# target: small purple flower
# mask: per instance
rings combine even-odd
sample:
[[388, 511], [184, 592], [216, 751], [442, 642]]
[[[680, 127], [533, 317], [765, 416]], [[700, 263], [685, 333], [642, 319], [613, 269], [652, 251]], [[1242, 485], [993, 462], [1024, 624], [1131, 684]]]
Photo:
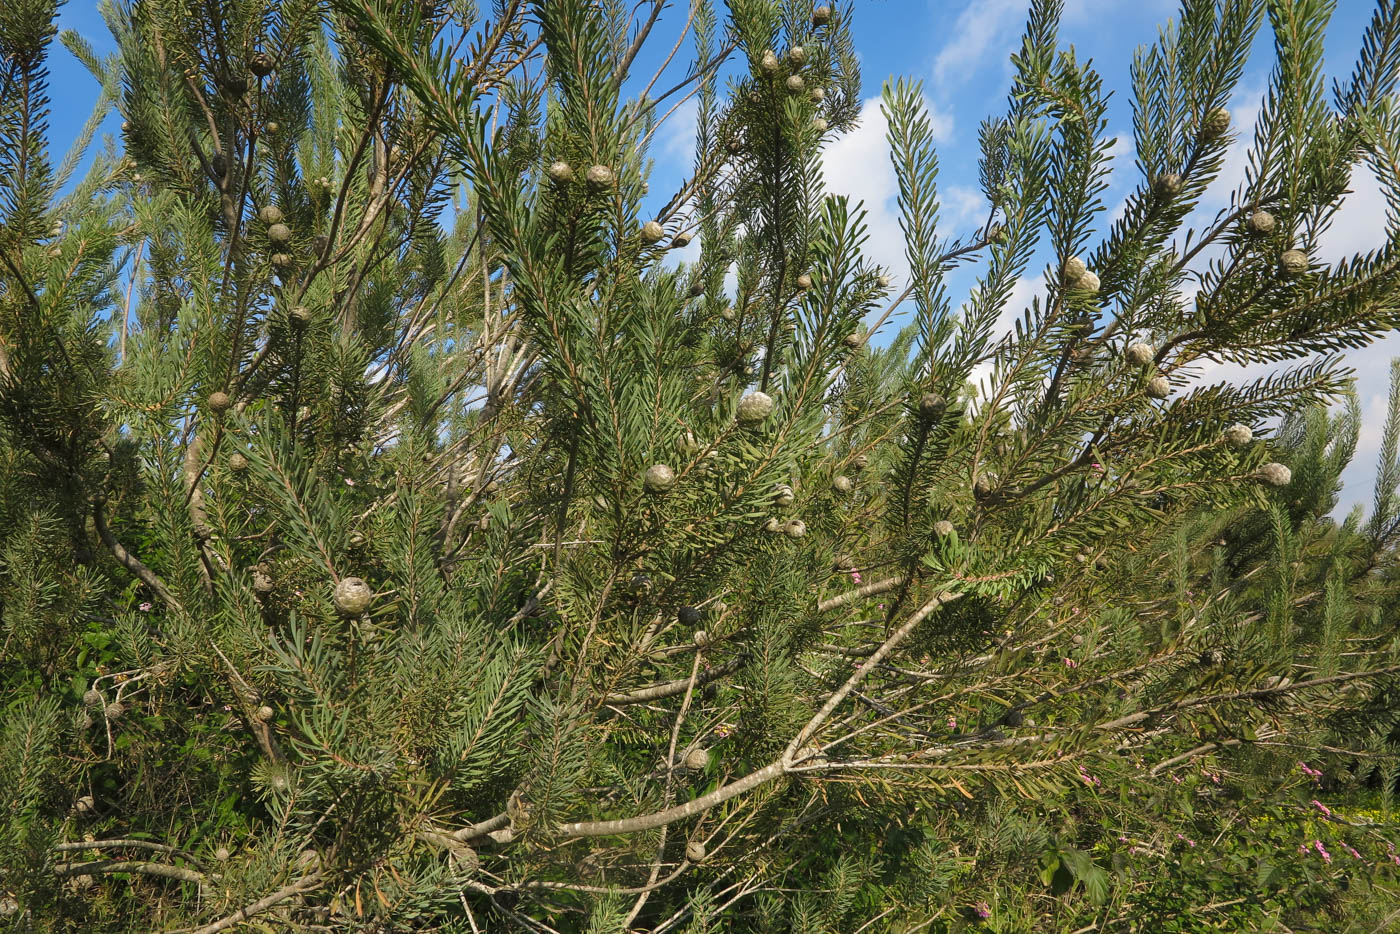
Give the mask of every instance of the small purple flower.
[[947, 728], [950, 730], [955, 730], [957, 727], [957, 722], [956, 717], [950, 716], [947, 720]]
[[1063, 661], [1066, 667], [1072, 669], [1078, 667], [1078, 663], [1074, 660], [1070, 658], [1066, 657]]
[[1315, 840], [1313, 845], [1315, 850], [1321, 855], [1325, 863], [1330, 864], [1331, 862], [1331, 856], [1325, 848], [1321, 840]]
[[851, 572], [851, 576], [854, 583], [858, 585], [862, 584], [862, 577], [859, 571], [853, 569]]
[[1311, 803], [1326, 817], [1331, 817], [1332, 813], [1328, 807], [1316, 799], [1313, 799]]
[[986, 902], [979, 902], [973, 907], [979, 919], [985, 920], [991, 916], [990, 908]]
[[153, 603], [150, 601], [145, 601], [140, 603], [138, 609], [142, 612], [150, 612], [153, 608]]

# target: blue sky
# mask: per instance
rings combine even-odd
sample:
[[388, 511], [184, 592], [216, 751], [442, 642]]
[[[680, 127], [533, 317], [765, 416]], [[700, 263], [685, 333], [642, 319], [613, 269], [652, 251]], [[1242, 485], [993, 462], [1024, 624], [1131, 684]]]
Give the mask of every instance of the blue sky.
[[[891, 268], [899, 291], [905, 269], [895, 201], [895, 186], [878, 105], [881, 84], [891, 75], [921, 79], [938, 132], [943, 235], [965, 235], [986, 216], [977, 185], [977, 127], [984, 116], [1003, 112], [1011, 77], [1010, 54], [1017, 48], [1029, 0], [855, 0], [853, 28], [865, 83], [862, 122], [855, 132], [828, 145], [824, 163], [828, 188], [864, 201], [869, 215], [871, 257]], [[1135, 47], [1155, 41], [1158, 28], [1177, 12], [1175, 0], [1067, 0], [1060, 40], [1074, 45], [1080, 60], [1091, 59], [1113, 93], [1108, 134], [1118, 137], [1116, 171], [1105, 201], [1111, 211], [1139, 180], [1132, 158], [1129, 71]], [[1368, 503], [1388, 384], [1388, 360], [1400, 354], [1400, 336], [1351, 354], [1350, 363], [1357, 369], [1365, 423], [1356, 460], [1347, 475], [1342, 511], [1358, 500]], [[1372, 178], [1354, 178], [1352, 195], [1323, 245], [1328, 260], [1381, 244], [1384, 203]], [[97, 84], [65, 50], [56, 47], [52, 62], [53, 138], [61, 146], [88, 116]], [[650, 186], [659, 202], [676, 186], [693, 151], [693, 103], [681, 105], [658, 133], [652, 150], [658, 164]], [[1338, 0], [1327, 43], [1326, 64], [1330, 77], [1349, 73], [1374, 6], [1373, 0]], [[1231, 107], [1235, 127], [1242, 129], [1241, 153], [1272, 66], [1271, 37], [1266, 26]], [[686, 18], [683, 0], [663, 16], [634, 71], [643, 83], [669, 50]], [[113, 49], [94, 0], [71, 0], [61, 9], [60, 27], [76, 29], [102, 53]], [[1225, 201], [1229, 188], [1243, 176], [1243, 159], [1228, 160], [1223, 180], [1207, 197], [1201, 211], [1212, 215]], [[1033, 274], [1016, 290], [1017, 312], [1040, 289], [1041, 282]], [[690, 57], [679, 53], [658, 87], [667, 87], [683, 75]], [[951, 281], [955, 308], [971, 279], [965, 275]], [[120, 118], [113, 116], [103, 129], [115, 134]], [[1233, 375], [1222, 370], [1205, 378], [1223, 378]]]

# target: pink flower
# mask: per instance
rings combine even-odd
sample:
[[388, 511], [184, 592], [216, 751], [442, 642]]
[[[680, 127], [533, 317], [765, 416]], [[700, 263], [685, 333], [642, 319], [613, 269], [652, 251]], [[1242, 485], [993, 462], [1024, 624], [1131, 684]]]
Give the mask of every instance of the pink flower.
[[957, 727], [957, 722], [955, 717], [951, 716], [947, 720], [947, 728], [950, 730], [955, 730]]
[[1400, 855], [1392, 853], [1390, 857], [1395, 865], [1400, 866]]
[[1321, 855], [1325, 863], [1330, 864], [1331, 860], [1331, 856], [1325, 848], [1321, 840], [1315, 840], [1313, 845], [1315, 850]]
[[886, 610], [885, 609], [885, 604], [882, 603], [878, 605], [878, 609], [882, 611]]
[[347, 477], [344, 481], [346, 485], [351, 487], [355, 486], [353, 479]]
[[862, 579], [861, 575], [859, 571], [853, 569], [851, 572], [851, 576], [854, 583], [858, 585], [862, 583]]
[[1348, 844], [1343, 843], [1343, 847], [1354, 859], [1363, 859], [1360, 853]]
[[1100, 463], [1095, 462], [1090, 466], [1096, 471], [1101, 471], [1104, 469]]
[[1311, 803], [1326, 817], [1331, 817], [1332, 813], [1328, 807], [1316, 799], [1313, 799]]
[[987, 919], [991, 914], [989, 906], [986, 902], [979, 902], [973, 907], [979, 919]]
[[1128, 838], [1123, 835], [1119, 835], [1118, 840], [1120, 843], [1124, 843], [1128, 842]]
[[1180, 784], [1182, 780], [1179, 776], [1174, 774], [1171, 776], [1174, 783]]
[[1070, 658], [1066, 657], [1063, 661], [1066, 667], [1072, 669], [1077, 667], [1078, 663], [1074, 660]]
[[150, 612], [153, 608], [153, 603], [149, 601], [145, 601], [140, 604], [138, 608], [141, 612]]

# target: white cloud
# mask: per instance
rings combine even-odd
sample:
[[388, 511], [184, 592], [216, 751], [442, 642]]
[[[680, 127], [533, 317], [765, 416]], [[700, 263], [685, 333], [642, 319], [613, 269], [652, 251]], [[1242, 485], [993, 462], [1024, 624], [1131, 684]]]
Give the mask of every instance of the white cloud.
[[1353, 170], [1349, 185], [1351, 192], [1344, 199], [1328, 230], [1320, 237], [1318, 258], [1331, 263], [1361, 253], [1368, 253], [1382, 246], [1385, 242], [1387, 201], [1379, 182], [1368, 166], [1358, 166]]
[[[822, 167], [827, 189], [830, 193], [848, 196], [853, 203], [864, 202], [868, 238], [865, 248], [866, 258], [891, 270], [897, 292], [907, 283], [908, 272], [904, 236], [899, 224], [898, 185], [887, 138], [888, 125], [878, 96], [863, 101], [856, 129], [828, 143], [822, 153]], [[952, 131], [952, 117], [936, 108], [925, 98], [925, 104], [935, 142], [948, 140]], [[957, 212], [963, 209], [962, 196], [958, 193], [953, 200]], [[941, 226], [947, 227], [948, 218], [946, 211]]]
[[698, 125], [698, 100], [693, 97], [676, 106], [675, 111], [665, 118], [663, 123], [655, 129], [656, 137], [656, 148], [661, 156], [669, 163], [684, 166], [687, 173], [694, 162], [696, 133]]
[[936, 83], [941, 86], [964, 82], [976, 70], [989, 62], [1006, 62], [1005, 52], [1009, 52], [1022, 29], [1028, 5], [1027, 0], [974, 0], [966, 6], [955, 24], [951, 35], [935, 59], [933, 72]]
[[886, 136], [888, 124], [880, 106], [880, 99], [876, 97], [863, 101], [857, 129], [827, 144], [822, 156], [822, 167], [828, 192], [849, 196], [852, 202], [864, 202], [868, 239], [865, 252], [869, 259], [887, 267], [901, 280], [907, 279], [908, 267], [904, 254], [904, 239], [898, 223], [897, 202], [898, 187]]

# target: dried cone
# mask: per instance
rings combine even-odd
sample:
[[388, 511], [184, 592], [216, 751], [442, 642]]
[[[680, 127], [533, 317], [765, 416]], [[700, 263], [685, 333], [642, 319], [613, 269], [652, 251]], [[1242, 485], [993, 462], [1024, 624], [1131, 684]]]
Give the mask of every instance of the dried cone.
[[826, 25], [830, 22], [832, 15], [831, 7], [826, 5], [822, 5], [815, 7], [812, 13], [811, 22], [814, 27], [821, 27]]
[[868, 455], [862, 452], [855, 455], [851, 461], [852, 468], [857, 471], [863, 471], [869, 467], [869, 459]]
[[265, 705], [259, 707], [255, 713], [256, 719], [260, 722], [266, 723], [271, 721], [274, 717], [274, 713], [273, 708]]
[[283, 212], [275, 205], [268, 204], [262, 207], [258, 213], [259, 220], [265, 224], [269, 225], [281, 223], [284, 217]]
[[858, 331], [854, 331], [843, 336], [843, 345], [848, 348], [853, 349], [859, 349], [864, 343], [864, 337]]
[[699, 841], [690, 841], [686, 847], [686, 857], [690, 862], [697, 863], [704, 861], [707, 855], [705, 845]]
[[277, 243], [285, 243], [290, 241], [292, 234], [289, 227], [282, 223], [272, 223], [267, 230], [267, 236], [270, 242]]
[[809, 93], [809, 100], [815, 103], [819, 104], [823, 102], [825, 98], [825, 90], [820, 87], [812, 89]]
[[574, 173], [572, 168], [568, 162], [560, 160], [552, 163], [547, 169], [547, 173], [552, 180], [559, 183], [566, 183], [574, 180]]
[[1235, 423], [1226, 428], [1223, 433], [1224, 440], [1231, 446], [1240, 447], [1249, 444], [1252, 440], [1252, 429], [1248, 426], [1241, 423]]
[[775, 73], [779, 67], [779, 62], [775, 53], [771, 50], [765, 50], [761, 57], [760, 64], [763, 71], [769, 74]]
[[1166, 199], [1174, 198], [1181, 193], [1183, 186], [1183, 180], [1181, 175], [1176, 173], [1166, 173], [1159, 176], [1155, 181], [1153, 187], [1154, 192], [1159, 198]]
[[252, 55], [249, 60], [249, 70], [256, 76], [260, 78], [266, 77], [272, 73], [275, 67], [275, 63], [271, 55], [265, 52], [260, 51]]
[[683, 248], [687, 246], [693, 238], [692, 232], [682, 230], [676, 234], [671, 243], [671, 248]]
[[656, 464], [648, 468], [644, 475], [644, 486], [647, 492], [653, 494], [664, 494], [673, 489], [676, 483], [676, 477], [674, 472], [668, 465]]
[[1291, 470], [1287, 466], [1276, 462], [1262, 465], [1254, 476], [1264, 484], [1275, 487], [1285, 487], [1291, 482]]
[[933, 529], [936, 535], [940, 537], [945, 538], [952, 535], [955, 530], [954, 526], [950, 521], [945, 519], [935, 523]]
[[260, 564], [251, 569], [252, 583], [255, 592], [259, 594], [267, 594], [273, 591], [274, 585], [270, 569], [265, 565]]
[[918, 414], [924, 421], [934, 421], [941, 418], [946, 410], [946, 402], [940, 394], [928, 391], [921, 396], [918, 403]]
[[1257, 235], [1269, 235], [1275, 230], [1275, 218], [1269, 212], [1260, 210], [1252, 213], [1247, 222], [1249, 233]]
[[644, 224], [641, 231], [641, 235], [644, 242], [651, 244], [658, 242], [663, 238], [665, 232], [663, 226], [655, 220], [651, 220]]
[[787, 507], [792, 505], [795, 499], [795, 495], [792, 487], [786, 484], [779, 483], [775, 485], [774, 490], [775, 494], [774, 504], [780, 507]]
[[267, 134], [276, 134], [280, 129], [280, 124], [275, 121], [268, 121], [264, 128]]
[[783, 532], [789, 537], [795, 539], [799, 539], [805, 536], [806, 532], [806, 528], [805, 523], [798, 519], [790, 519], [783, 527]]
[[475, 850], [468, 846], [459, 846], [452, 849], [450, 858], [454, 868], [460, 876], [474, 876], [479, 869], [481, 860]]
[[854, 483], [850, 477], [843, 475], [837, 475], [832, 482], [832, 488], [835, 493], [843, 495], [851, 493], [854, 488]]
[[747, 394], [740, 399], [735, 416], [740, 424], [750, 425], [757, 424], [767, 419], [772, 413], [774, 406], [773, 398], [758, 390]]
[[230, 858], [231, 854], [227, 847], [219, 846], [214, 853], [214, 858], [218, 861], [222, 862], [226, 861]]
[[289, 254], [283, 253], [274, 253], [271, 258], [272, 263], [278, 267], [285, 267], [290, 266], [292, 262], [292, 258]]
[[785, 84], [788, 91], [795, 93], [800, 92], [805, 89], [805, 82], [801, 75], [794, 74], [789, 76], [786, 80]]
[[336, 586], [333, 593], [333, 603], [338, 613], [349, 618], [361, 616], [368, 610], [373, 601], [373, 591], [363, 579], [356, 577], [348, 577], [342, 579]]
[[119, 702], [114, 702], [107, 705], [104, 711], [106, 718], [113, 721], [121, 719], [124, 715], [126, 711], [125, 706]]
[[689, 628], [700, 624], [702, 614], [698, 608], [691, 606], [683, 606], [678, 609], [677, 614], [678, 623]]
[[1083, 260], [1076, 256], [1065, 260], [1061, 268], [1061, 279], [1065, 285], [1073, 287], [1088, 269]]
[[615, 182], [615, 177], [612, 169], [604, 165], [593, 165], [588, 170], [586, 174], [587, 181], [591, 184], [598, 187], [610, 187]]
[[83, 694], [83, 702], [88, 707], [97, 707], [103, 705], [103, 697], [101, 693], [94, 688], [90, 688]]
[[783, 525], [780, 520], [775, 517], [770, 517], [764, 521], [763, 530], [768, 533], [777, 533], [783, 531]]
[[1170, 393], [1170, 384], [1166, 376], [1160, 374], [1149, 379], [1145, 392], [1149, 397], [1157, 399], [1164, 399], [1168, 397]]
[[827, 120], [821, 117], [814, 117], [812, 121], [812, 125], [815, 130], [820, 133], [824, 133], [828, 128], [829, 125]]
[[209, 395], [207, 400], [207, 404], [210, 410], [216, 414], [222, 414], [230, 408], [232, 401], [229, 395], [222, 391], [217, 391]]
[[979, 499], [983, 499], [989, 496], [993, 490], [993, 481], [988, 475], [980, 474], [974, 479], [973, 488], [974, 496]]
[[1134, 366], [1143, 367], [1150, 365], [1155, 359], [1156, 352], [1153, 346], [1144, 342], [1135, 342], [1126, 347], [1125, 356], [1128, 362]]
[[1211, 110], [1206, 116], [1203, 122], [1201, 131], [1204, 138], [1211, 140], [1218, 138], [1228, 131], [1231, 121], [1229, 112], [1225, 108], [1218, 107]]
[[1101, 286], [1100, 280], [1096, 273], [1089, 271], [1085, 271], [1073, 285], [1075, 289], [1092, 294], [1097, 294]]
[[228, 462], [228, 466], [231, 471], [235, 473], [243, 473], [248, 469], [249, 463], [247, 457], [239, 452], [235, 452], [230, 455]]
[[683, 760], [686, 768], [694, 770], [702, 770], [706, 768], [710, 762], [711, 755], [707, 749], [697, 747], [692, 749], [687, 752]]
[[289, 315], [289, 320], [293, 327], [299, 329], [303, 329], [308, 326], [312, 319], [312, 312], [306, 306], [298, 305], [293, 307]]
[[885, 274], [881, 274], [877, 276], [876, 281], [877, 286], [882, 289], [888, 289], [891, 284], [891, 277]]
[[692, 637], [694, 644], [698, 647], [702, 648], [708, 645], [710, 641], [708, 633], [704, 630], [696, 630]]
[[1302, 250], [1291, 249], [1284, 252], [1280, 257], [1279, 270], [1282, 275], [1289, 278], [1296, 277], [1306, 272], [1308, 268], [1308, 257]]
[[790, 47], [788, 55], [789, 61], [795, 66], [800, 66], [805, 62], [806, 58], [805, 50], [801, 45]]

